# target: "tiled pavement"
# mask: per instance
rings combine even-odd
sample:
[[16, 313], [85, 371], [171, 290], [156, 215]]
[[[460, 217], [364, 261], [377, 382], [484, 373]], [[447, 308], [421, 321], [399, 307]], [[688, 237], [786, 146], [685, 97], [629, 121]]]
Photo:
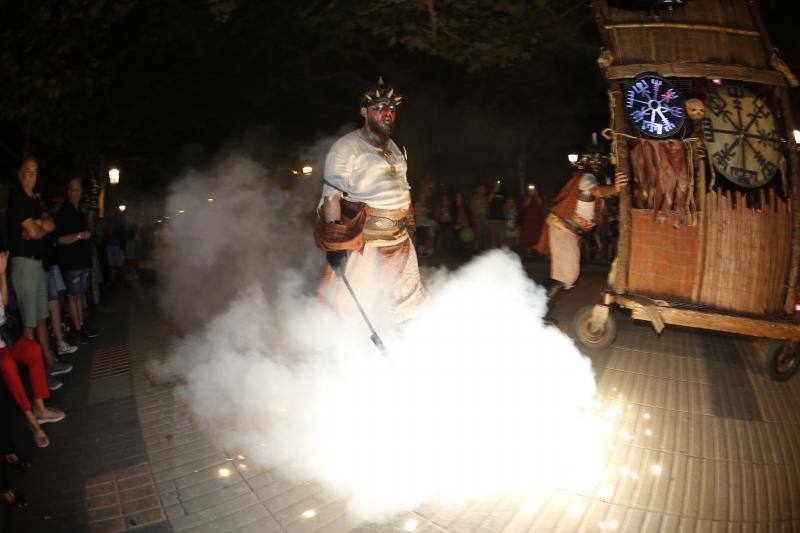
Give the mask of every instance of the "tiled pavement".
[[[106, 317], [104, 347], [129, 345], [130, 373], [104, 378], [114, 385], [88, 381], [88, 363], [67, 382], [68, 394], [62, 401], [71, 418], [51, 431], [54, 445], [36, 454], [36, 476], [31, 480], [49, 486], [17, 525], [21, 530], [121, 530], [326, 532], [345, 531], [507, 532], [528, 531], [800, 531], [800, 377], [786, 383], [771, 382], [763, 370], [767, 342], [670, 328], [660, 336], [618, 313], [619, 335], [613, 347], [591, 353], [602, 403], [614, 407], [613, 444], [608, 455], [606, 476], [593, 489], [581, 492], [558, 488], [539, 500], [512, 494], [455, 507], [428, 503], [385, 524], [358, 524], [345, 513], [343, 504], [313, 482], [290, 484], [276, 471], [253, 470], [235, 450], [221, 450], [193, 424], [168, 385], [152, 383], [145, 370], [146, 361], [163, 357], [168, 347], [169, 328], [141, 295], [130, 294], [132, 306]], [[579, 289], [566, 297], [555, 314], [566, 320], [581, 303], [596, 303], [604, 272], [590, 268]], [[533, 277], [542, 276], [542, 264], [531, 267]]]

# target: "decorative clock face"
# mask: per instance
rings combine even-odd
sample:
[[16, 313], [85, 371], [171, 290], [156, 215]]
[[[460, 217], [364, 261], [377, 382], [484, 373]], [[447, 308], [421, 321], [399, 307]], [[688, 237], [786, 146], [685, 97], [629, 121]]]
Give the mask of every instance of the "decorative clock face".
[[780, 166], [783, 141], [776, 127], [774, 116], [770, 111], [765, 102], [743, 87], [734, 85], [719, 88], [705, 99], [706, 116], [703, 120], [703, 135], [708, 147], [710, 157], [717, 171], [733, 182], [742, 187], [753, 188], [763, 186], [772, 179]]
[[626, 94], [625, 108], [627, 115], [639, 131], [648, 136], [658, 138], [669, 138], [681, 128], [685, 120], [684, 104], [683, 99], [667, 80], [656, 75], [643, 75], [636, 78]]

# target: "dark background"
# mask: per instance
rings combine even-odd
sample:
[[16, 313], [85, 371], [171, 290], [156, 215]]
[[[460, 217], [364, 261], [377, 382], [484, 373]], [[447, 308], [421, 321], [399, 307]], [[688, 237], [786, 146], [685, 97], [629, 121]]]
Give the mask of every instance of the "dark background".
[[[46, 193], [58, 190], [71, 175], [102, 178], [110, 165], [121, 166], [125, 191], [161, 195], [166, 184], [188, 166], [201, 167], [222, 150], [244, 144], [249, 152], [280, 174], [302, 161], [306, 149], [317, 140], [358, 122], [358, 96], [381, 75], [406, 97], [398, 113], [397, 140], [408, 147], [412, 182], [428, 173], [452, 189], [467, 190], [475, 184], [501, 178], [516, 185], [521, 174], [548, 194], [558, 187], [569, 169], [565, 155], [588, 141], [591, 132], [608, 126], [606, 87], [595, 61], [600, 46], [589, 0], [348, 0], [194, 0], [59, 0], [55, 1], [0, 0], [0, 180], [11, 180], [26, 149], [40, 158], [40, 178]], [[797, 42], [798, 1], [760, 0], [759, 4], [774, 42], [791, 68], [800, 74], [800, 46]], [[437, 19], [436, 33], [432, 32], [431, 6]]]

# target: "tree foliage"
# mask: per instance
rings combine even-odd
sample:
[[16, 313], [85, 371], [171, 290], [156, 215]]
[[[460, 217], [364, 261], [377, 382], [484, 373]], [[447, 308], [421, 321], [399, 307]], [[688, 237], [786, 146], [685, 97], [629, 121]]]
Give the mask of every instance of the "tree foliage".
[[8, 120], [26, 122], [26, 133], [54, 143], [62, 142], [67, 123], [73, 123], [82, 117], [82, 109], [75, 104], [77, 100], [90, 97], [102, 86], [109, 82], [109, 66], [105, 60], [112, 27], [129, 10], [129, 2], [122, 0], [61, 0], [45, 2], [6, 2], [2, 8], [4, 21], [0, 31], [0, 84], [3, 88], [0, 98], [0, 116]]

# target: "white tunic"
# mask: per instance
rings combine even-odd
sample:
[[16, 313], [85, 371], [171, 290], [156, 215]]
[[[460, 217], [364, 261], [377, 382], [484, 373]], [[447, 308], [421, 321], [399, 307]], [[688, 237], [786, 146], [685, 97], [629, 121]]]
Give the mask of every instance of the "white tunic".
[[[407, 165], [405, 157], [395, 142], [390, 139], [388, 146], [392, 154], [387, 158], [382, 155], [380, 149], [369, 142], [357, 130], [343, 136], [333, 144], [326, 158], [323, 178], [334, 187], [324, 184], [320, 206], [325, 198], [344, 190], [348, 201], [363, 202], [375, 209], [404, 209], [410, 206], [410, 189], [407, 179]], [[396, 172], [392, 173], [392, 164]]]

